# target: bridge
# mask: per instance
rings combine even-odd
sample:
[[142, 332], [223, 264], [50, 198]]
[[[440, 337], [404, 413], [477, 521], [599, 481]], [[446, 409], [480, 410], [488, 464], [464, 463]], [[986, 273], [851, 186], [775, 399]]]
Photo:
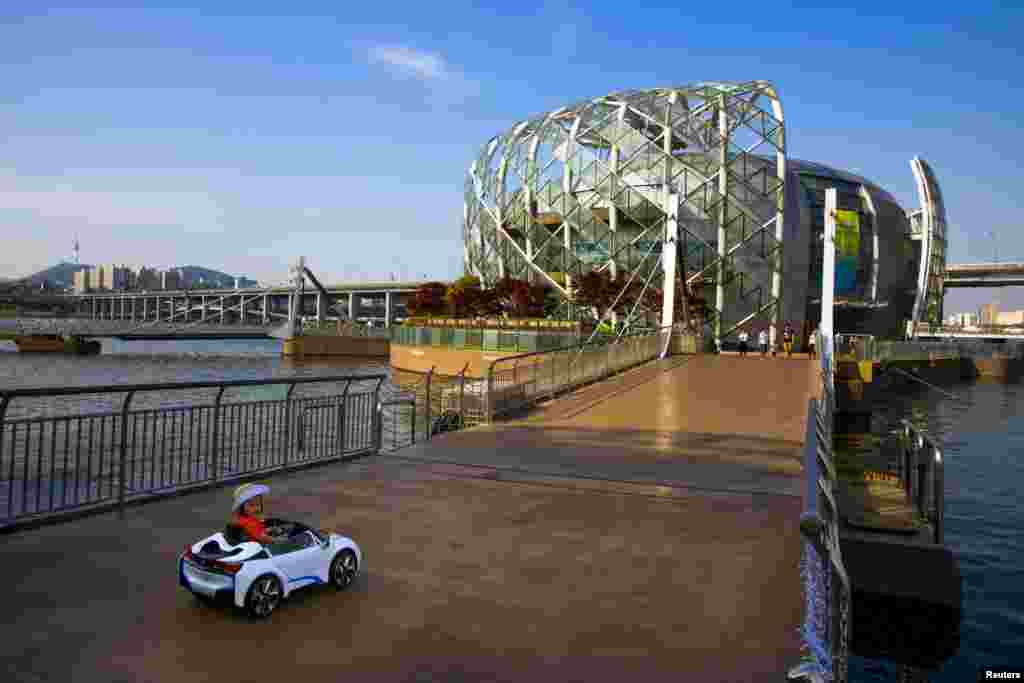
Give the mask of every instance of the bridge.
[[81, 294], [55, 294], [11, 288], [0, 294], [0, 303], [13, 303], [24, 306], [55, 309], [63, 315], [77, 318], [73, 325], [62, 320], [60, 324], [67, 332], [89, 336], [158, 335], [162, 337], [186, 333], [207, 336], [217, 334], [217, 326], [229, 325], [250, 335], [262, 336], [273, 326], [290, 319], [294, 307], [296, 317], [317, 323], [345, 320], [386, 327], [406, 317], [408, 304], [422, 281], [334, 284], [310, 292], [291, 284], [266, 288], [157, 291], [93, 292]]
[[993, 287], [1024, 286], [1024, 262], [1008, 263], [951, 264], [946, 266], [945, 288]]

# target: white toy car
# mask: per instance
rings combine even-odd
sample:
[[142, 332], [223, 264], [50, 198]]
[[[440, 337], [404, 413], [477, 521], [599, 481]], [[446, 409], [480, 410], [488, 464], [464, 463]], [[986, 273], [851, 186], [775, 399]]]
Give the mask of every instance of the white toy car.
[[178, 562], [179, 583], [204, 601], [224, 600], [245, 609], [256, 618], [267, 618], [292, 591], [306, 586], [330, 583], [339, 590], [345, 589], [353, 582], [362, 566], [361, 550], [352, 539], [333, 533], [314, 529], [300, 523], [278, 519], [267, 519], [267, 534], [281, 540], [267, 545], [246, 539], [240, 527], [229, 524], [224, 532], [219, 532], [186, 547]]

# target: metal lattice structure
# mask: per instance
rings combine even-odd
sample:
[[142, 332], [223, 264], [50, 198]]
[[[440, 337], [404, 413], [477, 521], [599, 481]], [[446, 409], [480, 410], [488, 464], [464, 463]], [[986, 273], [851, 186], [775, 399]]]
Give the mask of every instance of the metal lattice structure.
[[708, 321], [717, 339], [758, 316], [770, 320], [772, 344], [780, 315], [783, 221], [786, 157], [782, 106], [774, 87], [763, 80], [743, 83], [703, 83], [691, 86], [620, 92], [588, 100], [525, 120], [483, 146], [467, 175], [463, 227], [466, 270], [488, 285], [506, 275], [547, 285], [562, 295], [558, 317], [581, 319], [587, 312], [572, 305], [573, 283], [586, 272], [607, 270], [629, 286], [660, 289], [664, 293], [662, 311], [645, 310], [642, 303], [635, 303], [625, 323], [660, 315], [660, 325], [674, 324], [676, 279], [710, 288]]
[[917, 294], [915, 298], [912, 320], [915, 325], [933, 318], [941, 321], [946, 265], [946, 211], [938, 181], [930, 165], [923, 159], [916, 157], [911, 161], [921, 203], [921, 209], [910, 214], [913, 232], [918, 235], [921, 242], [921, 256], [918, 277]]

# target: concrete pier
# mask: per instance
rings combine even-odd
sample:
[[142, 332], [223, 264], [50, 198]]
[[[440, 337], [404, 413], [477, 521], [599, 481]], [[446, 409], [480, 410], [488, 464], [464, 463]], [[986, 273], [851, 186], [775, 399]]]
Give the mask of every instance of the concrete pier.
[[799, 657], [801, 539], [796, 525], [802, 506], [801, 453], [805, 412], [818, 373], [812, 362], [794, 359], [700, 357], [651, 363], [553, 402], [525, 420], [451, 433], [391, 455], [274, 477], [268, 506], [272, 515], [302, 519], [352, 535], [365, 549], [366, 570], [349, 593], [312, 589], [285, 602], [267, 623], [252, 623], [231, 610], [205, 608], [175, 584], [175, 560], [183, 545], [224, 526], [229, 510], [230, 490], [220, 489], [129, 509], [123, 522], [108, 514], [1, 538], [2, 574], [10, 595], [0, 631], [8, 670], [23, 678], [168, 681], [249, 680], [288, 677], [382, 681], [458, 680], [535, 681], [707, 680], [780, 681]]

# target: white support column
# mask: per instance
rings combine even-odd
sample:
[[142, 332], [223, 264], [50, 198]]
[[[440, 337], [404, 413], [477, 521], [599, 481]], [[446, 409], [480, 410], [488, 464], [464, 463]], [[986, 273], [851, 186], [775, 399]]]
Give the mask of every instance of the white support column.
[[356, 302], [356, 294], [354, 290], [349, 292], [349, 321], [354, 322], [356, 318], [357, 307]]
[[200, 311], [201, 319], [205, 322], [207, 314], [207, 299], [206, 295], [201, 295], [200, 300]]
[[238, 320], [240, 325], [244, 325], [246, 321], [246, 307], [247, 301], [244, 294], [238, 294]]
[[220, 311], [219, 320], [219, 325], [224, 325], [226, 320], [225, 315], [225, 298], [222, 294], [219, 298]]
[[[663, 239], [662, 256], [663, 278], [663, 308], [661, 326], [666, 327], [674, 324], [676, 271], [677, 267], [678, 211], [679, 196], [668, 191], [667, 186], [664, 191], [664, 203], [663, 207], [666, 215], [666, 227]], [[667, 346], [662, 355], [667, 351]]]
[[142, 320], [148, 322], [148, 297], [142, 297]]
[[392, 316], [392, 297], [390, 291], [385, 291], [385, 327], [389, 328], [391, 326]]
[[318, 328], [324, 319], [324, 309], [326, 302], [321, 292], [317, 292], [315, 295], [315, 312], [316, 310], [315, 318]]
[[160, 296], [155, 296], [155, 321], [158, 322], [161, 320], [161, 300]]
[[719, 127], [720, 141], [718, 191], [722, 200], [719, 207], [717, 244], [718, 262], [716, 272], [716, 300], [715, 341], [717, 348], [721, 348], [722, 323], [725, 307], [725, 286], [724, 281], [726, 273], [725, 262], [725, 257], [727, 249], [725, 224], [727, 219], [727, 204], [725, 199], [728, 195], [728, 118], [726, 108], [726, 98], [722, 96], [719, 102]]
[[[836, 215], [837, 205], [837, 190], [833, 188], [828, 188], [825, 194], [825, 221], [821, 308], [821, 329], [825, 345], [829, 344], [833, 337], [834, 316], [835, 260]], [[831, 356], [832, 348], [821, 348], [822, 357]]]
[[270, 310], [269, 312], [270, 299], [269, 294], [265, 293], [262, 297], [262, 321], [264, 325], [268, 324], [270, 320]]

